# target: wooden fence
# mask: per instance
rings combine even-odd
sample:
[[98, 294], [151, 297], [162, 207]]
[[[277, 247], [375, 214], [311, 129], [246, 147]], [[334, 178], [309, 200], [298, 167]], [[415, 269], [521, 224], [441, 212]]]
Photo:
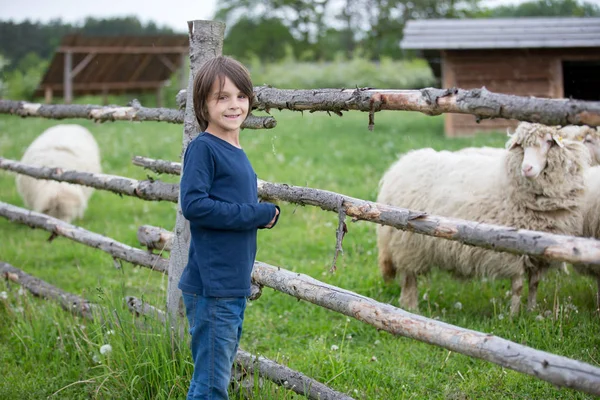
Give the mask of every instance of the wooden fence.
[[[408, 337], [497, 364], [563, 386], [600, 396], [600, 369], [585, 363], [534, 349], [488, 334], [468, 330], [407, 312], [403, 310], [316, 280], [310, 277], [256, 261], [252, 279], [257, 283], [354, 318], [396, 335]], [[600, 126], [600, 102], [527, 98], [493, 93], [484, 89], [467, 91], [459, 89], [385, 90], [281, 90], [269, 87], [257, 87], [255, 109], [268, 111], [273, 108], [303, 111], [322, 111], [340, 114], [345, 111], [356, 110], [369, 112], [369, 129], [374, 127], [376, 111], [385, 110], [416, 111], [431, 115], [447, 112], [471, 114], [479, 118], [510, 118], [553, 125], [582, 124]], [[259, 181], [259, 195], [263, 198], [319, 207], [339, 214], [338, 247], [341, 248], [342, 226], [346, 216], [480, 247], [571, 262], [583, 262], [600, 265], [600, 241], [513, 228], [437, 216], [349, 197], [342, 194], [316, 189]], [[166, 312], [128, 297], [128, 304], [135, 312], [152, 314], [170, 324], [178, 323], [180, 293], [176, 286], [187, 259], [189, 228], [178, 207], [174, 233], [148, 226], [141, 227], [138, 234], [142, 242], [161, 249], [168, 248], [171, 252], [169, 260], [126, 245], [54, 218], [0, 202], [0, 215], [12, 221], [49, 231], [111, 254], [115, 260], [122, 260], [168, 274], [169, 284]], [[190, 92], [195, 73], [204, 61], [222, 53], [224, 25], [209, 21], [195, 21], [190, 24], [190, 51], [191, 67], [188, 91], [178, 94], [180, 105], [186, 111], [145, 108], [136, 103], [126, 107], [104, 107], [88, 105], [46, 105], [0, 100], [0, 112], [24, 117], [63, 118], [84, 118], [99, 121], [160, 121], [183, 124], [183, 150], [199, 130], [191, 106]], [[34, 177], [81, 184], [145, 200], [178, 202], [178, 185], [149, 180], [139, 181], [124, 177], [32, 166], [0, 157], [0, 168]], [[313, 380], [263, 358], [255, 358], [241, 351], [236, 362], [286, 387], [312, 399], [349, 399], [347, 395], [336, 392]], [[30, 276], [13, 266], [0, 262], [0, 273], [26, 287], [35, 294], [57, 300], [68, 310], [89, 318], [94, 305], [74, 295], [66, 293]], [[179, 174], [182, 166], [177, 162], [136, 157], [133, 163], [158, 172]], [[271, 117], [251, 117], [245, 127], [257, 129], [275, 127], [276, 121]], [[292, 377], [299, 379], [292, 387]]]

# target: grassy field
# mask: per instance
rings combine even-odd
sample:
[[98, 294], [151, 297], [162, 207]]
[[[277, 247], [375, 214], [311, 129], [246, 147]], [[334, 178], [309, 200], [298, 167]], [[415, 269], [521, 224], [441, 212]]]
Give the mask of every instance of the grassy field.
[[[1, 220], [0, 225], [0, 259], [63, 289], [107, 306], [104, 323], [92, 323], [71, 316], [62, 310], [19, 291], [18, 286], [0, 282], [0, 398], [27, 399], [184, 399], [191, 368], [188, 347], [177, 343], [167, 329], [147, 319], [144, 330], [135, 330], [136, 320], [123, 308], [122, 298], [131, 294], [164, 308], [167, 280], [160, 274], [124, 263], [122, 269], [116, 269], [110, 256], [60, 237], [48, 243], [49, 233]], [[357, 399], [584, 399], [590, 396], [556, 386], [498, 366], [409, 339], [394, 336], [357, 321], [266, 288], [261, 298], [248, 306], [241, 348], [281, 362]], [[443, 135], [443, 118], [388, 111], [376, 115], [374, 132], [367, 131], [367, 114], [355, 112], [340, 117], [321, 114], [274, 112], [279, 126], [271, 131], [242, 131], [242, 144], [261, 179], [330, 190], [358, 198], [375, 200], [381, 174], [402, 153], [415, 148], [456, 149], [471, 146], [502, 146], [506, 137], [502, 134], [447, 140]], [[540, 282], [539, 311], [508, 317], [510, 281], [458, 280], [438, 271], [419, 281], [421, 314], [459, 326], [489, 333], [535, 348], [598, 365], [600, 357], [597, 315], [594, 310], [595, 284], [588, 278], [551, 272]], [[259, 234], [258, 259], [397, 306], [400, 286], [383, 284], [377, 265], [375, 226], [366, 222], [349, 223], [336, 274], [328, 273], [335, 246], [336, 214], [309, 207], [282, 204], [282, 215], [276, 228]], [[179, 160], [183, 126], [160, 123], [109, 123], [97, 125], [87, 121], [73, 120], [93, 131], [101, 147], [104, 172], [143, 180], [147, 175], [175, 183], [177, 177], [159, 176], [130, 164], [132, 155]], [[165, 202], [147, 202], [96, 190], [84, 219], [75, 224], [136, 247], [137, 226], [148, 224], [173, 229], [176, 205]], [[0, 156], [18, 160], [30, 141], [57, 121], [0, 116]], [[0, 201], [22, 206], [11, 174], [0, 170]], [[291, 399], [299, 396], [267, 382], [255, 394], [259, 399]], [[99, 351], [105, 344], [113, 346], [110, 354]]]

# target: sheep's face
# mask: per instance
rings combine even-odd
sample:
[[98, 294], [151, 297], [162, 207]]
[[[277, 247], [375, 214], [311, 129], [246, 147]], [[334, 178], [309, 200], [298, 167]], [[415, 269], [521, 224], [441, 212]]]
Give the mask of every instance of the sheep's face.
[[580, 126], [569, 125], [561, 128], [558, 132], [567, 139], [583, 142], [590, 154], [591, 158], [591, 165], [600, 165], [600, 132], [593, 128], [586, 125]]
[[588, 149], [590, 153], [592, 160], [592, 165], [600, 165], [600, 132], [590, 132], [584, 137], [583, 141], [585, 145]]
[[[523, 151], [523, 157], [521, 165], [521, 175], [526, 178], [532, 180], [537, 178], [546, 167], [548, 155], [553, 146], [565, 147], [560, 136], [555, 129], [538, 124], [521, 123], [507, 144], [509, 151]], [[533, 129], [537, 130], [534, 134], [528, 133]]]

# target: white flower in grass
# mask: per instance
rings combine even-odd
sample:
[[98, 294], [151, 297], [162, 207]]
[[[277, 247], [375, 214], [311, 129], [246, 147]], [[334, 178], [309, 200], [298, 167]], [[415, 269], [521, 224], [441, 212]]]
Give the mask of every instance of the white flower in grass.
[[112, 351], [112, 346], [109, 344], [105, 344], [100, 347], [100, 354], [105, 355], [107, 355], [111, 353]]
[[114, 335], [115, 333], [115, 331], [113, 330], [108, 330], [106, 333], [106, 335]]
[[458, 310], [462, 310], [462, 306], [463, 307], [461, 302], [457, 302], [454, 304], [454, 308]]
[[499, 314], [498, 317], [499, 320], [503, 320], [504, 319], [504, 315], [503, 314]]
[[18, 292], [17, 291], [18, 295], [20, 295], [21, 296], [25, 294], [25, 291], [23, 287], [19, 287]]
[[331, 351], [335, 351], [339, 350], [339, 347], [336, 345], [332, 345], [330, 349]]
[[7, 298], [8, 300], [8, 295], [6, 291], [2, 291], [1, 293], [0, 291], [0, 299], [6, 300]]
[[98, 364], [102, 363], [101, 362], [97, 354], [94, 354], [92, 358], [93, 362]]

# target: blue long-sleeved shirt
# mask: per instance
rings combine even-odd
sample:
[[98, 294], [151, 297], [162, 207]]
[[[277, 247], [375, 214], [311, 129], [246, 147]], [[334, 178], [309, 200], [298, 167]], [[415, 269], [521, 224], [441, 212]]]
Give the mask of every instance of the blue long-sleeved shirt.
[[258, 203], [257, 177], [244, 151], [209, 133], [202, 133], [188, 144], [184, 157], [182, 176], [180, 186], [180, 203], [184, 217], [190, 222], [191, 237], [188, 262], [181, 276], [179, 287], [184, 292], [196, 293], [208, 297], [246, 297], [250, 295], [250, 277], [256, 254], [257, 229], [265, 226], [275, 217], [276, 207], [273, 203]]

